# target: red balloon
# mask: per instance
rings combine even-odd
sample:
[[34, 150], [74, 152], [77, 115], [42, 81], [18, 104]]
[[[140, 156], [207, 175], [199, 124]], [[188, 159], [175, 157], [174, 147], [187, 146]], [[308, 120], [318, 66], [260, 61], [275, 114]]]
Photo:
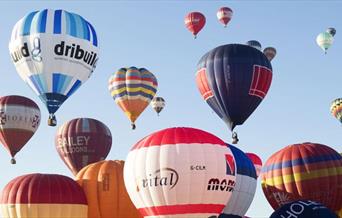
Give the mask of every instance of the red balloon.
[[217, 17], [220, 22], [226, 27], [229, 22], [231, 19], [233, 15], [233, 10], [228, 7], [222, 7], [218, 10], [217, 15]]
[[262, 166], [262, 161], [260, 157], [253, 153], [246, 153], [246, 154], [253, 163], [257, 174], [257, 176], [259, 176]]
[[112, 138], [111, 133], [107, 126], [101, 122], [97, 120], [88, 118], [77, 118], [79, 119], [74, 119], [66, 123], [59, 128], [55, 138], [55, 142], [56, 148], [60, 156], [64, 162], [75, 176], [81, 169], [89, 164], [102, 160], [106, 158], [111, 148], [112, 142]]
[[206, 22], [206, 18], [205, 17], [202, 13], [198, 12], [190, 12], [185, 18], [185, 24], [187, 28], [194, 36], [196, 38], [197, 35], [201, 30], [204, 26]]
[[8, 96], [0, 97], [0, 141], [8, 151], [12, 157], [11, 163], [14, 164], [15, 162], [14, 157], [23, 147], [30, 139], [39, 127], [40, 121], [40, 112], [39, 108], [36, 103], [25, 97], [12, 95], [14, 96]]

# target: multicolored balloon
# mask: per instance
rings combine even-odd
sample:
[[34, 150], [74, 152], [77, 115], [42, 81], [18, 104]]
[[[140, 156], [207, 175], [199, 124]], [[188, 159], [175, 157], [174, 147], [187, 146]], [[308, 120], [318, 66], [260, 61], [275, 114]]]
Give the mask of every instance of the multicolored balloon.
[[164, 217], [187, 217], [206, 218], [210, 216], [218, 216], [226, 205], [228, 205], [234, 189], [236, 173], [234, 156], [231, 151], [222, 140], [207, 132], [198, 129], [190, 128], [169, 128], [154, 133], [144, 138], [134, 145], [128, 155], [126, 161], [124, 168], [124, 181], [129, 195], [133, 203], [143, 216]]
[[270, 61], [274, 60], [272, 59], [276, 56], [276, 52], [277, 53], [275, 48], [273, 47], [266, 47], [263, 51], [263, 52], [268, 59]]
[[257, 182], [257, 177], [255, 169], [253, 164], [246, 154], [242, 151], [236, 147], [232, 145], [227, 145], [231, 150], [235, 160], [236, 178], [236, 186], [229, 202], [222, 212], [219, 216], [219, 218], [230, 218], [243, 217], [246, 213], [252, 202], [255, 194]]
[[9, 45], [9, 49], [12, 60], [20, 76], [33, 90], [39, 97], [46, 106], [50, 114], [48, 123], [51, 127], [56, 125], [56, 119], [54, 113], [58, 110], [65, 100], [71, 96], [92, 74], [96, 66], [99, 54], [97, 35], [94, 28], [89, 22], [79, 15], [62, 10], [43, 9], [45, 10], [31, 12], [17, 22], [13, 29], [11, 39]]
[[276, 211], [271, 214], [270, 218], [283, 218], [287, 217], [306, 218], [338, 218], [338, 216], [332, 211], [320, 203], [315, 202], [310, 200], [298, 200], [300, 201], [295, 201], [286, 204], [277, 209]]
[[257, 49], [261, 51], [262, 47], [260, 42], [256, 40], [249, 40], [251, 41], [247, 41], [246, 44]]
[[323, 204], [333, 211], [342, 211], [342, 158], [340, 154], [328, 146], [316, 143], [304, 142], [306, 143], [290, 145], [282, 149], [274, 154], [268, 159], [263, 168], [260, 176], [262, 180], [262, 187], [265, 195], [271, 206], [276, 210], [283, 205], [296, 200], [302, 200], [309, 199]]
[[23, 147], [31, 138], [39, 127], [41, 116], [40, 110], [36, 103], [26, 97], [13, 95], [11, 96], [6, 96], [0, 97], [0, 141], [8, 151], [12, 157], [11, 161], [12, 165], [16, 163], [14, 157]]
[[334, 100], [331, 104], [330, 111], [334, 117], [340, 121], [342, 124], [342, 98], [338, 98]]
[[[231, 131], [238, 125], [243, 124], [247, 118], [251, 115], [265, 97], [270, 87], [272, 79], [272, 67], [270, 62], [263, 53], [249, 46], [240, 44], [228, 44], [216, 48], [203, 55], [197, 66], [196, 82], [199, 90], [203, 97], [209, 105], [228, 126]], [[237, 142], [236, 137], [233, 141]]]
[[204, 26], [206, 22], [206, 18], [205, 17], [202, 13], [198, 12], [192, 12], [188, 14], [187, 14], [184, 21], [187, 29], [193, 34], [195, 39], [197, 38], [197, 34], [201, 31]]
[[321, 48], [325, 53], [326, 55], [328, 48], [329, 50], [329, 48], [333, 43], [334, 39], [332, 35], [331, 34], [327, 32], [322, 32], [324, 33], [321, 33], [317, 36], [316, 41], [319, 47], [321, 47]]
[[87, 118], [78, 118], [69, 121], [63, 124], [58, 130], [55, 137], [55, 144], [59, 155], [63, 161], [72, 172], [75, 175], [84, 167], [89, 164], [97, 162], [105, 159], [110, 151], [112, 144], [112, 137], [111, 133], [109, 129], [106, 125], [99, 121], [95, 119]]
[[336, 33], [336, 29], [332, 27], [329, 28], [325, 31], [330, 34], [334, 37]]
[[110, 160], [106, 161], [102, 161], [88, 165], [81, 170], [76, 176], [76, 180], [83, 189], [87, 197], [88, 203], [88, 218], [141, 218], [140, 214], [131, 201], [125, 187], [123, 177], [123, 173], [124, 161], [116, 160], [115, 161]]
[[160, 97], [154, 97], [151, 102], [151, 105], [153, 109], [157, 112], [157, 113], [159, 117], [159, 114], [163, 109], [165, 106], [165, 102], [164, 98]]
[[256, 172], [257, 177], [259, 177], [259, 175], [261, 171], [262, 166], [262, 162], [261, 158], [257, 155], [253, 153], [246, 153], [246, 154], [250, 160], [251, 160], [254, 165]]
[[157, 87], [158, 85], [156, 77], [150, 72], [144, 68], [129, 67], [131, 68], [122, 68], [110, 76], [109, 81], [108, 87], [111, 94], [117, 105], [121, 108], [132, 123], [132, 129], [135, 129], [135, 122], [136, 120], [149, 104], [155, 95], [157, 91]]
[[29, 174], [17, 177], [9, 182], [2, 191], [0, 205], [3, 218], [19, 218], [23, 217], [46, 218], [88, 218], [87, 214], [88, 206], [86, 197], [82, 189], [75, 181], [68, 177], [55, 174]]
[[227, 27], [227, 25], [230, 21], [233, 15], [233, 10], [228, 7], [222, 7], [218, 10], [217, 14], [217, 17], [220, 22], [225, 26], [223, 27]]

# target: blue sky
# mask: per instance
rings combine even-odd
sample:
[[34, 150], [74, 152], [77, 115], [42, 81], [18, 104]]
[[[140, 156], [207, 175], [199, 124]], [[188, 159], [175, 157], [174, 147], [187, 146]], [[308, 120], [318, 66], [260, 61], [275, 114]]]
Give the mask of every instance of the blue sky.
[[[239, 148], [245, 151], [257, 153], [265, 162], [270, 155], [287, 145], [309, 141], [328, 145], [341, 152], [340, 140], [342, 128], [338, 121], [333, 118], [329, 111], [331, 101], [341, 96], [342, 92], [341, 54], [342, 48], [341, 36], [342, 22], [341, 12], [342, 2], [334, 1], [100, 1], [2, 1], [0, 19], [0, 51], [1, 77], [0, 95], [23, 95], [32, 99], [39, 105], [42, 113], [42, 122], [36, 134], [16, 156], [17, 164], [11, 166], [9, 154], [4, 149], [0, 149], [0, 164], [2, 173], [0, 181], [1, 188], [14, 177], [30, 172], [56, 173], [72, 176], [56, 152], [54, 138], [57, 129], [46, 125], [48, 114], [45, 107], [31, 89], [20, 79], [9, 56], [8, 45], [12, 28], [19, 19], [31, 11], [47, 8], [59, 8], [80, 14], [93, 24], [98, 34], [100, 49], [100, 58], [95, 71], [91, 78], [72, 96], [64, 104], [56, 114], [59, 124], [78, 117], [88, 117], [95, 118], [105, 123], [111, 130], [113, 137], [112, 149], [107, 159], [125, 159], [130, 147], [143, 137], [157, 130], [174, 126], [190, 126], [208, 131], [229, 142], [231, 134], [223, 122], [216, 116], [202, 99], [195, 84], [196, 64], [204, 53], [217, 46], [232, 43], [244, 43], [252, 38], [260, 41], [263, 47], [272, 46], [276, 47], [278, 54], [272, 62], [273, 70], [273, 80], [269, 93], [253, 114], [243, 125], [236, 128], [240, 137]], [[155, 74], [159, 81], [158, 95], [164, 97], [167, 105], [158, 118], [150, 107], [138, 118], [136, 131], [131, 131], [129, 121], [112, 99], [107, 89], [107, 80], [112, 73], [121, 67], [145, 67]], [[195, 40], [185, 27], [183, 19], [189, 11], [200, 11], [206, 16], [207, 24]], [[259, 179], [255, 198], [247, 214], [251, 217], [268, 217], [272, 211], [262, 192]], [[315, 41], [317, 35], [329, 27], [335, 27], [337, 31], [334, 43], [326, 55], [317, 45]], [[235, 15], [226, 29], [217, 21], [216, 12], [221, 6], [227, 6], [233, 9]]]

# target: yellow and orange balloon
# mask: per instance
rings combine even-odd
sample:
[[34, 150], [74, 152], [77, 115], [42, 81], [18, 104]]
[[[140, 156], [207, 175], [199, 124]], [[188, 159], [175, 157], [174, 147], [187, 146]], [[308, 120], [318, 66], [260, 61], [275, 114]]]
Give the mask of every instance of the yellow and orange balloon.
[[88, 165], [81, 170], [76, 176], [76, 180], [83, 188], [87, 198], [89, 206], [88, 215], [89, 218], [121, 218], [125, 217], [130, 218], [142, 218], [142, 217], [131, 201], [125, 187], [123, 177], [123, 173], [124, 161], [116, 160], [115, 161], [109, 160], [107, 161], [102, 161]]
[[155, 95], [157, 91], [157, 87], [158, 85], [156, 77], [150, 72], [144, 68], [128, 67], [130, 68], [121, 68], [116, 72], [110, 76], [109, 81], [108, 87], [111, 94], [116, 103], [121, 108], [132, 123], [132, 129], [135, 129], [135, 122], [136, 120], [149, 104]]

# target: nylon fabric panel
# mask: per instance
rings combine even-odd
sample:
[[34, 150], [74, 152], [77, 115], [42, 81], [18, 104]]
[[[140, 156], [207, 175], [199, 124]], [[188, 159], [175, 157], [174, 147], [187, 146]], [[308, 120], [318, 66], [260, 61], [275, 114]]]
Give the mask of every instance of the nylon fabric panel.
[[86, 205], [79, 205], [57, 204], [11, 204], [9, 205], [3, 204], [0, 205], [2, 214], [2, 218], [59, 218], [87, 218], [87, 209], [88, 209]]
[[233, 171], [227, 163], [227, 155], [233, 159], [231, 151], [222, 141], [208, 133], [203, 131], [191, 128], [169, 128], [152, 134], [139, 141], [131, 150], [127, 158], [126, 164], [124, 168], [124, 179], [127, 190], [135, 206], [145, 215], [159, 217], [180, 217], [197, 214], [196, 217], [208, 217], [208, 213], [211, 215], [218, 215], [230, 198], [235, 185], [235, 175], [229, 173]]
[[[342, 206], [338, 203], [342, 201], [342, 189], [340, 186], [342, 178], [342, 157], [335, 151], [327, 146], [313, 143], [305, 143], [288, 146], [270, 157], [262, 171], [262, 186], [266, 197], [273, 208], [277, 208], [282, 205], [294, 200], [305, 199], [310, 199], [319, 202], [336, 211], [342, 208]], [[279, 168], [279, 163], [286, 163], [283, 168]], [[290, 159], [293, 165], [288, 164]]]
[[55, 145], [60, 157], [64, 161], [68, 168], [72, 171], [75, 176], [79, 170], [80, 170], [87, 165], [105, 159], [110, 151], [112, 143], [112, 137], [110, 131], [107, 126], [101, 122], [97, 120], [89, 118], [77, 118], [79, 119], [74, 119], [66, 123], [59, 128], [55, 137]]
[[[204, 55], [198, 64], [198, 70], [205, 65], [206, 67], [206, 72], [209, 85], [218, 104], [229, 121], [227, 123], [231, 130], [237, 125], [240, 125], [247, 119], [260, 103], [262, 99], [258, 97], [249, 94], [255, 64], [264, 67], [272, 71], [271, 65], [264, 54], [258, 50], [246, 45], [236, 44], [228, 44], [215, 48]], [[267, 81], [260, 81], [261, 83], [265, 83], [266, 87], [270, 85], [271, 77], [266, 77]], [[265, 89], [267, 93], [269, 87]]]
[[123, 178], [123, 171], [124, 161], [119, 161], [101, 161], [87, 166], [80, 171], [77, 175], [76, 180], [83, 188], [87, 197], [89, 206], [88, 217], [95, 218], [125, 218], [123, 217], [132, 218], [141, 218], [139, 213], [132, 203], [125, 188]]
[[246, 213], [250, 206], [253, 200], [255, 194], [257, 181], [255, 169], [253, 164], [245, 153], [236, 147], [231, 145], [227, 145], [232, 151], [235, 160], [236, 176], [236, 184], [230, 200], [224, 209], [220, 217], [226, 217], [232, 216], [232, 217], [236, 216], [243, 217]]

